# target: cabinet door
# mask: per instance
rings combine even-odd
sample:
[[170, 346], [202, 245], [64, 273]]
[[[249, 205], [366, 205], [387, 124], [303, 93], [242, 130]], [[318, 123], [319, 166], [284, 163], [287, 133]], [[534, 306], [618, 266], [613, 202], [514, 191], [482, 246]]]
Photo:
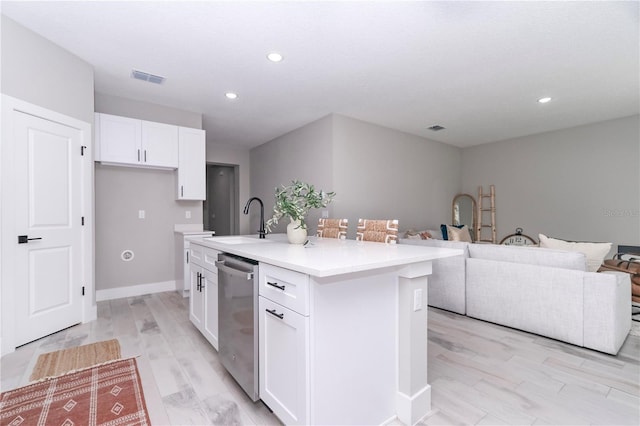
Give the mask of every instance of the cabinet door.
[[141, 120], [104, 114], [95, 114], [99, 122], [97, 138], [99, 145], [99, 157], [101, 162], [110, 162], [137, 165], [139, 163], [141, 152]]
[[218, 351], [218, 274], [214, 272], [204, 269], [205, 285], [204, 291], [205, 295], [205, 314], [204, 329], [203, 333], [207, 339], [213, 346]]
[[141, 121], [142, 146], [141, 157], [141, 163], [146, 166], [178, 168], [178, 127], [173, 125], [146, 121]]
[[192, 263], [190, 269], [190, 306], [189, 317], [192, 322], [201, 332], [203, 328], [205, 312], [205, 302], [204, 293], [201, 286], [203, 279], [204, 281], [203, 273], [204, 269], [199, 266]]
[[206, 152], [205, 131], [203, 130], [179, 127], [179, 149], [177, 199], [182, 200], [206, 200]]
[[260, 397], [280, 419], [284, 424], [309, 424], [310, 417], [309, 366], [309, 318], [299, 314], [261, 296], [259, 296], [259, 310], [260, 316], [259, 323]]

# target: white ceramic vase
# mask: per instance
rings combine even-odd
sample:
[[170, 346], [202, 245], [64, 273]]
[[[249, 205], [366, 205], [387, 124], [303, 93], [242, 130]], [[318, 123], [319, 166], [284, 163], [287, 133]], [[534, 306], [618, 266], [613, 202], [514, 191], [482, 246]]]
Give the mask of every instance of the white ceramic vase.
[[299, 225], [302, 223], [298, 220], [291, 219], [291, 222], [287, 226], [287, 235], [289, 243], [294, 244], [303, 244], [307, 239], [307, 230]]

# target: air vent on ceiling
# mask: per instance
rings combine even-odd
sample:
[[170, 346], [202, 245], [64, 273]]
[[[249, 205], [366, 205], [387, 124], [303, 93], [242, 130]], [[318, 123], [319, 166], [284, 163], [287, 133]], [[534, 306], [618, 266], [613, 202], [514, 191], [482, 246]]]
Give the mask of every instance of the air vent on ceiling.
[[444, 127], [436, 124], [436, 125], [429, 126], [428, 129], [434, 131], [438, 131], [443, 130], [446, 128]]
[[131, 76], [132, 78], [156, 84], [161, 84], [165, 81], [165, 77], [160, 76], [137, 70], [133, 69], [132, 72]]

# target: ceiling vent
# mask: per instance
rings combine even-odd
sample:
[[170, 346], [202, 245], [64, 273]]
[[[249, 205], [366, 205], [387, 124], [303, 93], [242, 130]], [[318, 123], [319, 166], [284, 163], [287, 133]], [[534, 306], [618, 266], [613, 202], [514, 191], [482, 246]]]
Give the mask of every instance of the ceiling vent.
[[163, 84], [165, 80], [165, 77], [160, 76], [137, 70], [133, 69], [132, 72], [131, 76], [132, 78], [156, 84]]
[[432, 131], [438, 131], [443, 130], [446, 128], [438, 124], [430, 126], [427, 128]]

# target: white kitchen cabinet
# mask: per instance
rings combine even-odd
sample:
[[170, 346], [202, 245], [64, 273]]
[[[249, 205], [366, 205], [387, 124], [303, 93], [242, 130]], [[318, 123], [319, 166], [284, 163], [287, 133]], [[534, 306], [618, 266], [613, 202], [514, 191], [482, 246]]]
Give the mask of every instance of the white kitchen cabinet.
[[142, 167], [174, 169], [178, 167], [178, 126], [100, 113], [95, 113], [96, 132], [95, 137], [96, 148], [95, 160], [109, 164]]
[[260, 390], [260, 397], [279, 418], [285, 424], [309, 424], [310, 413], [309, 346], [309, 317], [302, 315], [264, 297], [260, 295], [259, 300]]
[[309, 275], [262, 263], [260, 267], [259, 292], [259, 348], [260, 370], [260, 397], [285, 424], [309, 424], [310, 414], [310, 387], [309, 304], [308, 290], [309, 286]]
[[[176, 253], [176, 289], [184, 297], [188, 297], [190, 290], [190, 264], [191, 260], [190, 243], [190, 238], [201, 236], [215, 236], [215, 231], [176, 231], [175, 249]], [[196, 250], [200, 252], [203, 250], [201, 248]]]
[[217, 269], [214, 262], [217, 258], [219, 251], [196, 245], [193, 245], [190, 268], [190, 312], [189, 316], [190, 320], [216, 350], [218, 349], [218, 278]]
[[206, 151], [205, 130], [179, 127], [179, 142], [177, 192], [177, 200], [206, 200]]

